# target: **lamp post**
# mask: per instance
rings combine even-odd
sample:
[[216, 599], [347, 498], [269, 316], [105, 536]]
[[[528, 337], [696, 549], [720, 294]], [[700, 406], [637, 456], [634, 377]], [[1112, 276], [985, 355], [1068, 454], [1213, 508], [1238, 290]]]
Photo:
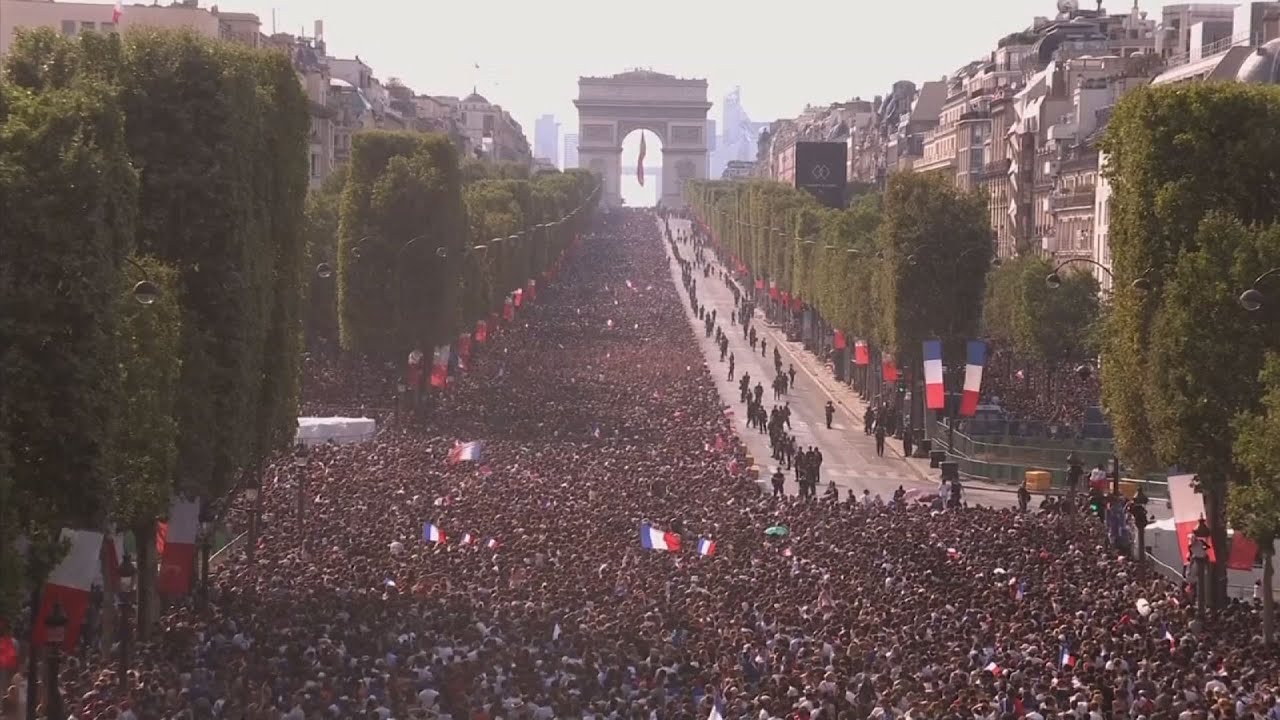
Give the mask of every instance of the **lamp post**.
[[[46, 634], [47, 657], [46, 695], [46, 717], [51, 718], [60, 718], [65, 717], [62, 706], [59, 683], [61, 652], [65, 640], [68, 618], [61, 603], [56, 600], [50, 614], [44, 621]], [[28, 679], [34, 685], [35, 677]]]
[[161, 294], [160, 289], [151, 280], [145, 268], [133, 259], [127, 256], [123, 259], [142, 274], [143, 279], [135, 284], [132, 291], [133, 298], [138, 303], [144, 306], [148, 306], [154, 304], [159, 298]]
[[[403, 306], [404, 302], [403, 291], [404, 263], [405, 254], [408, 249], [426, 238], [426, 235], [419, 235], [408, 240], [397, 251], [394, 270], [396, 287], [395, 322], [397, 341], [403, 341]], [[448, 254], [447, 247], [441, 246], [436, 248], [435, 255], [440, 258], [446, 258]]]
[[250, 565], [256, 564], [256, 550], [259, 528], [260, 504], [259, 506], [260, 490], [257, 477], [252, 484], [244, 490], [244, 495], [251, 508], [249, 534], [248, 539], [247, 558]]
[[[1045, 281], [1047, 286], [1052, 289], [1059, 289], [1063, 283], [1059, 271], [1066, 266], [1075, 263], [1087, 263], [1098, 267], [1113, 280], [1115, 279], [1114, 272], [1107, 266], [1090, 258], [1079, 257], [1067, 259], [1055, 266], [1052, 272], [1046, 276]], [[1151, 290], [1151, 282], [1150, 277], [1154, 272], [1154, 268], [1149, 267], [1130, 283], [1130, 287], [1141, 292], [1145, 292]]]
[[127, 688], [127, 675], [130, 667], [131, 635], [132, 630], [131, 621], [136, 574], [136, 569], [130, 554], [126, 552], [123, 556], [118, 572], [119, 580], [117, 604], [121, 621], [119, 684], [123, 688]]
[[294, 457], [294, 465], [297, 477], [297, 503], [296, 514], [299, 525], [300, 535], [305, 543], [305, 533], [301, 532], [304, 526], [306, 484], [307, 478], [306, 472], [309, 465], [308, 452], [305, 445], [299, 444]]
[[1255, 312], [1263, 308], [1267, 301], [1266, 295], [1259, 289], [1259, 285], [1269, 278], [1280, 278], [1280, 266], [1269, 270], [1256, 278], [1254, 282], [1250, 288], [1241, 293], [1238, 300], [1241, 306], [1246, 310], [1250, 312]]
[[207, 607], [209, 596], [208, 582], [213, 524], [213, 519], [209, 511], [208, 502], [204, 500], [201, 504], [199, 515], [200, 548], [200, 583], [198, 597], [198, 604], [201, 609]]

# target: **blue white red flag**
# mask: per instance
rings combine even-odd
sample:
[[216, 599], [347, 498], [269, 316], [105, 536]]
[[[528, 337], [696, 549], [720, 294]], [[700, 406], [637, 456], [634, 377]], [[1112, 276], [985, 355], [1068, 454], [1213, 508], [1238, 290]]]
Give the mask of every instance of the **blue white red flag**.
[[967, 342], [967, 360], [963, 393], [959, 411], [959, 415], [963, 417], [971, 417], [975, 415], [978, 406], [987, 350], [986, 343], [980, 340], [972, 340]]
[[456, 443], [454, 448], [449, 453], [448, 460], [450, 464], [455, 464], [459, 462], [474, 462], [480, 460], [483, 448], [483, 441], [472, 441], [465, 443]]
[[714, 555], [716, 548], [715, 542], [713, 540], [706, 538], [700, 538], [697, 548], [698, 554], [704, 556], [709, 556]]
[[937, 339], [923, 340], [923, 364], [926, 395], [926, 409], [942, 409], [946, 407], [942, 355], [942, 342]]
[[660, 550], [670, 552], [678, 552], [680, 548], [680, 539], [679, 535], [656, 528], [647, 523], [642, 523], [640, 527], [640, 538], [643, 549]]
[[434, 524], [429, 522], [424, 524], [423, 535], [424, 542], [439, 543], [445, 543], [447, 538], [443, 530]]

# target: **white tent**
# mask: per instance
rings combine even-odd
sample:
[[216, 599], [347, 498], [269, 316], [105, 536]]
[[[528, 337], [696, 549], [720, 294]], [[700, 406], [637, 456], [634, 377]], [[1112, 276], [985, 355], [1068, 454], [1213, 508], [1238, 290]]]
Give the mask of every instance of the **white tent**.
[[297, 442], [307, 446], [322, 444], [331, 441], [340, 444], [364, 442], [372, 439], [376, 431], [376, 421], [369, 418], [323, 417], [301, 417], [298, 421], [299, 425]]

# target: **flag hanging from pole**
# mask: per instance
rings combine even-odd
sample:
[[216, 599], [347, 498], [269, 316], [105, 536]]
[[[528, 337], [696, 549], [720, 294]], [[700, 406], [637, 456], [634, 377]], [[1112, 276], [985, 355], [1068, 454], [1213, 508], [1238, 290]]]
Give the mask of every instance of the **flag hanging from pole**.
[[123, 14], [122, 0], [117, 0], [115, 1], [112, 13], [112, 23], [116, 25], [119, 24]]
[[640, 186], [644, 186], [645, 179], [644, 162], [646, 155], [646, 145], [644, 132], [642, 130], [640, 140], [640, 145], [637, 163], [637, 180]]

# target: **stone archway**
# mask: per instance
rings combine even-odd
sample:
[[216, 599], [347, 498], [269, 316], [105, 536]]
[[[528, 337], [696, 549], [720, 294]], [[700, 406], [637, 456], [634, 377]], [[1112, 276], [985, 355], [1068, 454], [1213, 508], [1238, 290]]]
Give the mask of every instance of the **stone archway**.
[[705, 179], [709, 171], [707, 113], [712, 105], [707, 100], [707, 82], [702, 79], [685, 79], [645, 70], [635, 70], [607, 77], [580, 77], [579, 96], [574, 102], [579, 114], [578, 152], [580, 166], [599, 173], [603, 179], [605, 204], [621, 205], [622, 140], [632, 131], [642, 129], [655, 133], [661, 140], [663, 152], [660, 205], [673, 208], [683, 208], [683, 184], [689, 179]]

